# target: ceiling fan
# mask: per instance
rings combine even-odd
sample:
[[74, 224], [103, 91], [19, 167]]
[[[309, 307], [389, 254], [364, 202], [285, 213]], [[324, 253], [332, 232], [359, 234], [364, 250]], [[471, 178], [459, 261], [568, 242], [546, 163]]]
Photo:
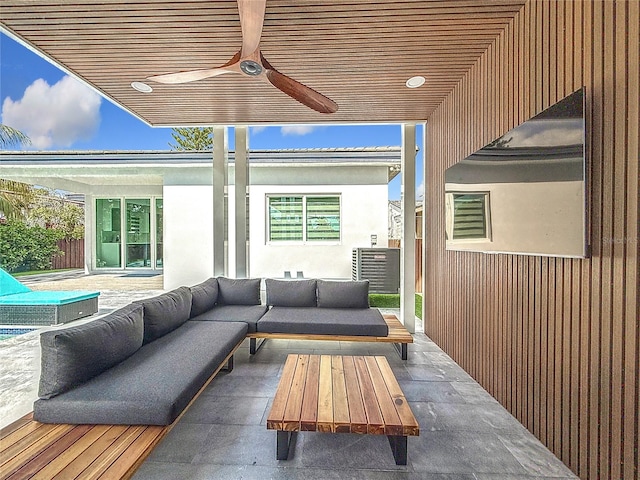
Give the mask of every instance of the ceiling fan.
[[322, 113], [333, 113], [338, 110], [338, 106], [335, 102], [316, 91], [275, 70], [264, 57], [260, 49], [260, 44], [267, 0], [237, 0], [242, 32], [242, 48], [227, 63], [218, 67], [152, 76], [148, 77], [147, 80], [165, 84], [179, 84], [191, 82], [229, 73], [237, 73], [256, 78], [271, 84], [294, 99], [312, 109]]

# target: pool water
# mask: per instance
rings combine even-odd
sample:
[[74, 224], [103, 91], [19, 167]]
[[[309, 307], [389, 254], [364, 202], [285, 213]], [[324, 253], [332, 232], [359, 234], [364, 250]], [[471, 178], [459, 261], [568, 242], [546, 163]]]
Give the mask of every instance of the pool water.
[[20, 335], [34, 331], [36, 329], [30, 328], [8, 328], [0, 327], [0, 341], [6, 340], [14, 337]]

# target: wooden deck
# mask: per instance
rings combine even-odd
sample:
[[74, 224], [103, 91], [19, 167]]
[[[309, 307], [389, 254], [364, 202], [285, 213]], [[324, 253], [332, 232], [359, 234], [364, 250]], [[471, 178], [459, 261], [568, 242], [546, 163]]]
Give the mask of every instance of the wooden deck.
[[0, 431], [0, 479], [4, 480], [61, 478], [68, 479], [129, 479], [142, 462], [169, 430], [170, 426], [71, 425], [53, 424], [43, 424], [32, 420], [32, 414], [29, 414]]

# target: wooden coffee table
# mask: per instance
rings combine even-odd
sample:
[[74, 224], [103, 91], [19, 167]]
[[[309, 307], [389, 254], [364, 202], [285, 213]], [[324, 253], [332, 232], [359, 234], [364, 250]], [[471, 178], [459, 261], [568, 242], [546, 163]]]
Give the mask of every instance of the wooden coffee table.
[[307, 431], [387, 435], [397, 465], [407, 465], [407, 437], [419, 435], [419, 426], [401, 389], [385, 357], [374, 356], [305, 355], [293, 354], [288, 356], [267, 421], [267, 429], [277, 430], [277, 460], [284, 460], [288, 458], [290, 440], [292, 432]]

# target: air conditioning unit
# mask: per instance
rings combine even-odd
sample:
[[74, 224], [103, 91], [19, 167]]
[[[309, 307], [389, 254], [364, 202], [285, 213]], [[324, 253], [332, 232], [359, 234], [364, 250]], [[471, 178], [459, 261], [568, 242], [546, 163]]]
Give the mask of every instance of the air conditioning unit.
[[400, 248], [354, 248], [352, 251], [352, 280], [369, 280], [369, 291], [372, 293], [390, 293], [394, 294], [399, 293], [400, 285]]

